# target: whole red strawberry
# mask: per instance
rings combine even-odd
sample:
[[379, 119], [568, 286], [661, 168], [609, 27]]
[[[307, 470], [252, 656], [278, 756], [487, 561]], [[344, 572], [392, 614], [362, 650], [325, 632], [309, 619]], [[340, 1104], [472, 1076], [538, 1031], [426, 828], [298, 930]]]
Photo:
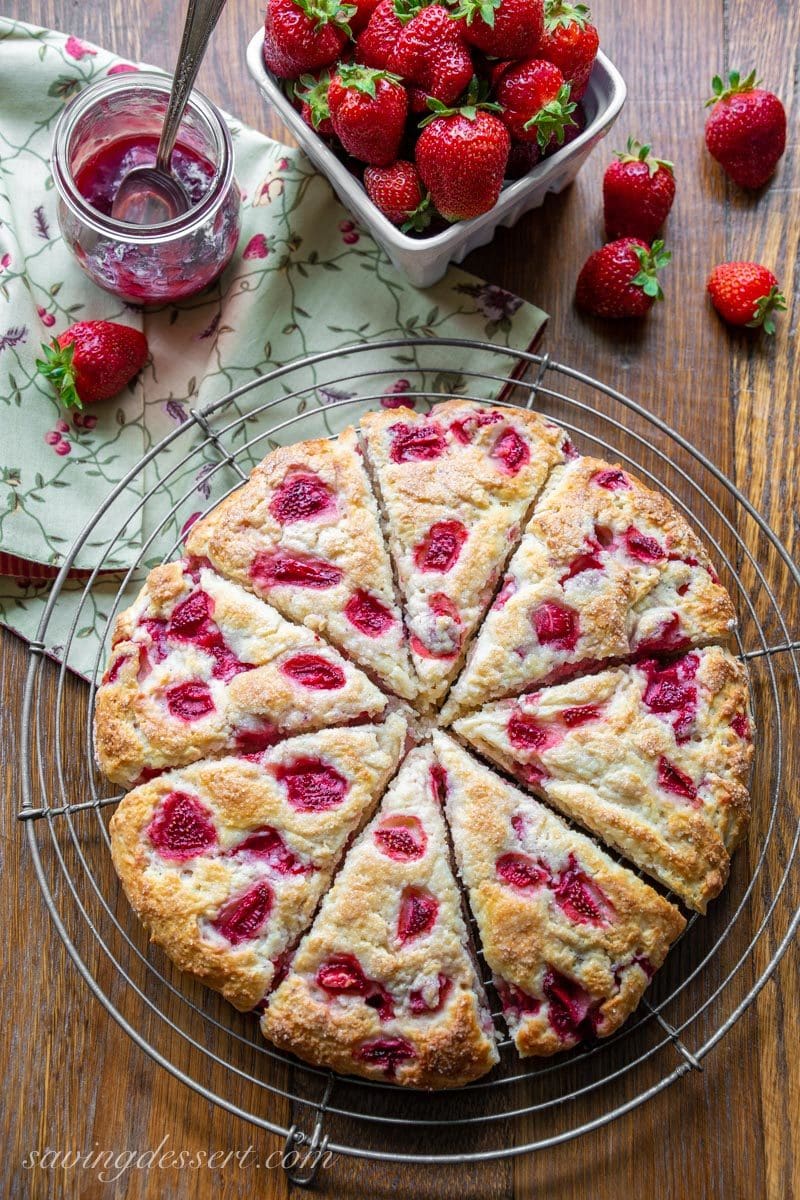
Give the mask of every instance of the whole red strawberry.
[[42, 345], [44, 358], [35, 362], [39, 373], [53, 385], [59, 402], [66, 408], [77, 408], [113, 397], [136, 375], [146, 362], [149, 353], [147, 341], [143, 334], [131, 327], [107, 321], [96, 320], [76, 323], [61, 334], [49, 345]]
[[295, 97], [300, 101], [300, 113], [303, 120], [321, 136], [331, 136], [334, 132], [328, 104], [328, 93], [330, 82], [329, 71], [322, 71], [319, 76], [302, 75], [294, 88]]
[[367, 193], [375, 204], [391, 223], [401, 227], [404, 232], [411, 231], [422, 232], [431, 221], [430, 200], [424, 189], [417, 169], [413, 163], [401, 159], [389, 166], [381, 167], [373, 166], [367, 167], [364, 173], [364, 182]]
[[571, 100], [569, 87], [559, 69], [549, 62], [539, 59], [529, 59], [519, 64], [513, 65], [501, 76], [496, 89], [496, 96], [503, 110], [502, 116], [514, 140], [537, 142], [542, 152], [553, 144], [563, 144], [565, 129], [573, 123], [572, 115], [576, 106]]
[[[392, 52], [403, 28], [403, 21], [398, 14], [394, 0], [380, 0], [370, 17], [365, 29], [359, 34], [356, 42], [355, 55], [356, 61], [364, 65], [380, 69], [386, 69]], [[411, 15], [419, 9], [415, 6]], [[403, 19], [410, 20], [410, 16]], [[403, 0], [398, 0], [399, 5]]]
[[404, 132], [408, 108], [408, 97], [397, 76], [388, 72], [353, 64], [340, 64], [330, 83], [328, 91], [328, 107], [334, 131], [347, 152], [361, 161], [379, 166], [391, 164], [396, 158]]
[[354, 6], [356, 10], [350, 19], [349, 24], [354, 35], [357, 35], [365, 28], [378, 4], [378, 0], [352, 0]]
[[348, 21], [356, 12], [355, 5], [342, 3], [338, 0], [268, 0], [265, 22], [265, 34], [263, 54], [266, 65], [271, 72], [281, 78], [297, 78], [304, 72], [313, 72], [331, 64], [338, 58], [350, 34]]
[[589, 9], [584, 3], [573, 4], [560, 0], [545, 0], [544, 31], [537, 53], [541, 57], [557, 65], [571, 88], [571, 97], [577, 103], [585, 93], [599, 46], [599, 37], [596, 28], [591, 24]]
[[448, 108], [431, 97], [428, 102], [433, 114], [426, 121], [416, 146], [416, 162], [423, 182], [430, 192], [433, 205], [445, 219], [452, 222], [472, 218], [491, 209], [498, 199], [504, 177], [510, 149], [510, 138], [504, 123], [491, 110], [497, 105], [480, 105], [471, 97], [463, 108], [456, 110]]
[[785, 149], [787, 122], [784, 107], [776, 95], [757, 86], [755, 71], [742, 80], [738, 72], [731, 72], [727, 86], [718, 75], [712, 81], [713, 95], [705, 104], [713, 107], [706, 124], [705, 139], [708, 150], [734, 182], [743, 188], [756, 189], [764, 185], [772, 175]]
[[671, 254], [664, 250], [663, 241], [654, 242], [652, 248], [640, 239], [624, 238], [609, 243], [589, 256], [578, 277], [576, 288], [576, 302], [580, 307], [597, 316], [609, 318], [639, 317], [645, 315], [656, 300], [663, 299], [663, 293], [656, 273], [670, 262]]
[[716, 266], [708, 279], [707, 288], [715, 308], [725, 321], [736, 326], [763, 327], [765, 333], [772, 335], [775, 331], [774, 312], [786, 310], [786, 301], [779, 289], [777, 277], [764, 266], [753, 262], [728, 262]]
[[452, 105], [469, 86], [474, 74], [473, 64], [458, 23], [451, 16], [449, 10], [438, 3], [423, 8], [403, 26], [388, 60], [388, 69], [419, 89], [411, 98], [412, 111], [424, 111], [425, 96], [432, 96], [446, 105]]
[[491, 57], [501, 59], [521, 59], [533, 56], [537, 51], [544, 29], [544, 0], [461, 0], [453, 14], [460, 21], [462, 35], [468, 43]]
[[626, 152], [617, 152], [617, 161], [610, 164], [605, 173], [603, 183], [604, 216], [607, 235], [611, 239], [625, 236], [638, 237], [649, 243], [661, 229], [671, 209], [675, 194], [675, 182], [672, 162], [652, 156], [649, 147], [629, 137]]

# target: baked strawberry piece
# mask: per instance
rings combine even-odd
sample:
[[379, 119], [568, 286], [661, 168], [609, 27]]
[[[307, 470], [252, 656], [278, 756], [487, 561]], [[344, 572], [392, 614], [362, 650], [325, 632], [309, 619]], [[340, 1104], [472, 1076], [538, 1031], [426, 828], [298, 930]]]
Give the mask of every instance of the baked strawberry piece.
[[564, 461], [565, 433], [533, 412], [454, 400], [441, 403], [430, 413], [417, 413], [404, 408], [367, 414], [360, 422], [367, 455], [382, 500], [390, 546], [403, 599], [413, 662], [421, 684], [420, 700], [432, 705], [439, 700], [459, 669], [468, 643], [486, 609], [529, 511], [554, 464]]
[[290, 734], [379, 717], [387, 707], [387, 699], [362, 672], [307, 628], [289, 623], [274, 609], [195, 559], [161, 565], [152, 571], [134, 604], [117, 618], [106, 671], [97, 694], [95, 716], [95, 748], [100, 769], [115, 782], [131, 785], [145, 774], [227, 752], [262, 749]]
[[669, 659], [650, 658], [492, 705], [455, 722], [454, 730], [480, 752], [523, 781], [568, 816], [581, 823], [681, 897], [688, 906], [702, 913], [726, 883], [732, 853], [744, 835], [749, 814], [748, 777], [753, 751], [746, 679], [742, 665], [721, 647], [714, 646]]
[[447, 814], [458, 864], [510, 1033], [521, 1055], [549, 1055], [568, 1049], [586, 1039], [610, 1036], [629, 1017], [685, 922], [678, 909], [543, 806], [479, 764], [447, 735], [435, 734], [435, 753], [443, 771]]
[[401, 614], [395, 600], [390, 560], [381, 534], [376, 503], [368, 482], [354, 429], [347, 429], [334, 440], [314, 440], [276, 449], [254, 469], [248, 482], [193, 526], [186, 543], [190, 554], [208, 558], [220, 573], [254, 591], [286, 617], [308, 626], [342, 649], [355, 662], [397, 695], [412, 699], [417, 689], [405, 644]]
[[504, 583], [472, 647], [468, 662], [452, 691], [442, 717], [447, 721], [492, 700], [594, 669], [606, 661], [643, 653], [674, 653], [726, 637], [735, 624], [734, 608], [698, 538], [665, 496], [650, 490], [623, 468], [589, 457], [578, 457], [554, 470], [535, 508], [520, 545], [510, 563]]
[[350, 850], [312, 926], [294, 956], [289, 973], [271, 997], [261, 1022], [264, 1034], [275, 1044], [318, 1066], [408, 1086], [435, 1088], [460, 1086], [486, 1073], [497, 1061], [494, 1030], [470, 952], [458, 888], [452, 874], [432, 752], [429, 747], [411, 752], [375, 817]]
[[240, 1010], [250, 1010], [262, 1001], [309, 923], [349, 839], [367, 819], [399, 760], [407, 728], [402, 718], [394, 714], [384, 725], [322, 731], [293, 738], [258, 755], [201, 762], [163, 775], [133, 790], [122, 801], [110, 821], [112, 858], [129, 901], [155, 941], [179, 967], [220, 992]]

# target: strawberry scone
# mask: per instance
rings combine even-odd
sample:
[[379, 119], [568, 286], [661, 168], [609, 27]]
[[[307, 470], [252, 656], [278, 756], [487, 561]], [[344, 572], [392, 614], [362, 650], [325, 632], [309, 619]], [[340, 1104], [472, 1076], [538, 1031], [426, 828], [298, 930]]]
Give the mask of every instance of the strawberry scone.
[[507, 1024], [520, 1055], [553, 1055], [589, 1038], [610, 1036], [628, 1018], [686, 922], [677, 909], [629, 870], [617, 864], [586, 837], [575, 832], [549, 810], [481, 765], [445, 734], [435, 734], [435, 752], [443, 773], [446, 810], [458, 862]]
[[641, 653], [673, 653], [726, 637], [735, 625], [734, 609], [699, 539], [666, 497], [651, 490], [621, 468], [590, 457], [578, 457], [553, 472], [535, 508], [520, 545], [511, 561], [502, 587], [470, 651], [465, 669], [453, 688], [443, 713], [444, 723], [484, 703], [597, 668], [599, 663]]
[[272, 995], [262, 1019], [263, 1033], [276, 1044], [315, 1065], [409, 1086], [439, 1088], [460, 1086], [486, 1073], [498, 1060], [493, 1026], [468, 945], [459, 892], [450, 868], [446, 834], [438, 798], [438, 777], [430, 747], [412, 751], [376, 815], [349, 852], [311, 928], [297, 950], [286, 978]]
[[402, 698], [412, 699], [417, 690], [404, 638], [403, 621], [395, 598], [390, 559], [381, 534], [376, 502], [367, 479], [355, 431], [350, 427], [333, 440], [312, 440], [274, 450], [252, 472], [248, 481], [192, 527], [186, 543], [190, 554], [208, 558], [220, 573], [257, 593], [288, 618], [304, 624], [325, 636], [380, 682]]
[[163, 775], [133, 790], [123, 799], [110, 822], [112, 858], [129, 901], [156, 941], [179, 967], [220, 992], [240, 1010], [250, 1010], [264, 999], [306, 928], [349, 840], [368, 817], [398, 763], [405, 737], [405, 721], [395, 713], [383, 725], [321, 731], [293, 738], [258, 755], [201, 762]]
[[742, 665], [720, 646], [694, 650], [673, 660], [648, 659], [493, 704], [454, 723], [455, 732], [488, 757], [532, 787], [551, 804], [586, 827], [680, 896], [689, 907], [701, 912], [721, 890], [728, 876], [731, 854], [744, 835], [749, 815], [748, 775], [753, 751], [746, 679]]
[[151, 571], [135, 603], [118, 617], [113, 636], [109, 664], [97, 694], [95, 716], [95, 748], [100, 769], [115, 782], [130, 785], [166, 767], [179, 766], [228, 751], [262, 749], [290, 734], [381, 717], [388, 701], [367, 676], [306, 627], [290, 624], [273, 608], [195, 559], [161, 565]]
[[369, 413], [360, 421], [368, 458], [383, 506], [389, 542], [404, 603], [412, 660], [421, 683], [420, 698], [431, 705], [440, 700], [462, 663], [466, 646], [484, 613], [529, 512], [552, 468], [564, 460], [565, 433], [536, 414], [519, 408], [497, 408], [454, 399], [440, 404], [429, 415], [404, 408]]

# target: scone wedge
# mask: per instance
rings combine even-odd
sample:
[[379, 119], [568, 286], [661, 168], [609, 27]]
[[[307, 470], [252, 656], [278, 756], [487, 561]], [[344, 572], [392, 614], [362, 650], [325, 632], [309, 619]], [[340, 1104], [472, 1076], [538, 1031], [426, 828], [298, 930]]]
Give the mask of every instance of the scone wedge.
[[458, 862], [509, 1030], [521, 1056], [547, 1056], [570, 1048], [587, 1038], [609, 1036], [633, 1013], [649, 981], [686, 923], [677, 909], [626, 868], [618, 865], [589, 839], [577, 833], [544, 806], [481, 765], [447, 735], [438, 732], [434, 739], [436, 756], [444, 772], [446, 810]]
[[733, 606], [710, 561], [707, 552], [686, 521], [665, 496], [651, 490], [621, 468], [591, 457], [578, 457], [554, 470], [537, 504], [496, 599], [472, 647], [464, 670], [454, 686], [442, 715], [445, 724], [483, 704], [594, 669], [611, 661], [643, 653], [673, 653], [726, 638], [736, 622]]
[[455, 732], [483, 754], [529, 785], [547, 801], [590, 830], [681, 897], [688, 906], [702, 913], [727, 880], [731, 854], [743, 837], [749, 814], [748, 776], [753, 750], [746, 678], [741, 663], [724, 649], [713, 645], [669, 660], [648, 659], [493, 704], [454, 723]]
[[327, 638], [390, 690], [406, 699], [414, 698], [417, 688], [405, 643], [403, 621], [395, 598], [390, 559], [381, 534], [376, 501], [368, 482], [355, 431], [350, 427], [333, 440], [310, 440], [274, 450], [253, 470], [248, 481], [192, 527], [186, 543], [189, 554], [207, 557], [220, 573], [254, 591], [288, 618], [307, 625]]
[[163, 775], [134, 789], [123, 799], [110, 821], [112, 858], [129, 901], [157, 943], [179, 967], [220, 992], [240, 1010], [250, 1010], [263, 1001], [309, 923], [350, 838], [370, 816], [401, 756], [406, 732], [405, 721], [395, 713], [382, 725], [324, 730], [290, 739], [257, 755], [200, 762]]
[[115, 782], [130, 785], [165, 768], [224, 753], [262, 749], [288, 735], [380, 717], [387, 710], [387, 699], [366, 675], [306, 627], [291, 624], [274, 609], [198, 560], [168, 563], [153, 569], [135, 603], [117, 618], [108, 667], [97, 693], [95, 715], [95, 748], [100, 769]]
[[443, 1088], [460, 1086], [486, 1073], [498, 1059], [491, 1019], [469, 951], [458, 889], [451, 871], [445, 829], [437, 795], [437, 775], [430, 747], [411, 752], [376, 815], [350, 850], [312, 926], [296, 952], [289, 973], [271, 997], [262, 1019], [262, 1030], [269, 1040], [311, 1063], [346, 1073], [423, 1088]]
[[537, 414], [518, 408], [485, 405], [453, 399], [439, 404], [428, 414], [405, 408], [368, 413], [359, 423], [369, 464], [382, 501], [388, 537], [404, 605], [412, 660], [421, 685], [420, 698], [431, 706], [439, 701], [460, 667], [466, 647], [489, 604], [496, 585], [535, 500], [554, 465], [565, 461], [566, 434]]

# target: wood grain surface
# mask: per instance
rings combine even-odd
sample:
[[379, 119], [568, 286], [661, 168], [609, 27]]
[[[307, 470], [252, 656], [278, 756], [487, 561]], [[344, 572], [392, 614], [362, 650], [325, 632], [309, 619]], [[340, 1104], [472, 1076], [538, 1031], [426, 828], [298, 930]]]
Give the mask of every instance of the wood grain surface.
[[[573, 187], [467, 260], [467, 268], [538, 303], [552, 314], [545, 346], [555, 356], [615, 385], [676, 426], [738, 484], [796, 554], [798, 537], [800, 400], [795, 364], [800, 220], [797, 149], [800, 6], [794, 0], [594, 1], [594, 14], [605, 48], [629, 83], [629, 100], [610, 143], [598, 150]], [[22, 1161], [36, 1149], [151, 1148], [162, 1142], [192, 1151], [243, 1150], [251, 1143], [263, 1159], [280, 1142], [205, 1101], [152, 1062], [108, 1016], [76, 973], [45, 910], [22, 829], [13, 818], [18, 805], [19, 718], [28, 652], [13, 636], [0, 639], [0, 680], [4, 793], [3, 938], [5, 1001], [3, 1128], [0, 1195], [15, 1198], [208, 1197], [294, 1196], [280, 1170], [131, 1171], [105, 1184], [89, 1171], [26, 1171]], [[798, 957], [793, 947], [754, 1005], [704, 1061], [704, 1067], [611, 1125], [538, 1155], [488, 1164], [444, 1168], [373, 1164], [341, 1156], [319, 1178], [327, 1196], [606, 1200], [629, 1196], [660, 1200], [783, 1200], [800, 1195], [800, 1056], [797, 1051]], [[601, 239], [600, 178], [611, 149], [632, 133], [653, 141], [659, 154], [675, 161], [679, 192], [667, 233], [675, 257], [666, 282], [667, 301], [639, 326], [604, 324], [577, 315], [572, 300], [577, 269]], [[773, 184], [760, 195], [744, 195], [729, 185], [703, 149], [703, 103], [713, 73], [727, 67], [757, 68], [789, 108], [790, 147]], [[178, 43], [183, 5], [176, 0], [5, 0], [5, 12], [95, 40], [125, 56], [169, 67]], [[752, 256], [776, 268], [791, 304], [773, 341], [724, 329], [707, 306], [703, 283], [713, 263]], [[255, 126], [283, 138], [282, 126], [263, 106], [245, 71], [243, 48], [262, 18], [259, 0], [230, 0], [199, 82], [214, 100]], [[758, 888], [729, 951], [742, 953], [770, 901], [767, 885]], [[757, 811], [751, 841], [734, 868], [745, 880], [767, 818]], [[737, 984], [742, 998], [775, 943], [759, 946]], [[797, 808], [796, 760], [779, 796], [783, 815]], [[777, 680], [796, 726], [797, 714], [787, 672], [776, 662]], [[775, 880], [790, 847], [778, 838], [766, 867]], [[124, 1010], [125, 992], [101, 961], [96, 970]], [[797, 598], [788, 587], [781, 597], [799, 634]], [[466, 1128], [461, 1149], [480, 1149], [484, 1133]], [[601, 1106], [625, 1099], [625, 1084], [604, 1089]], [[288, 1103], [280, 1100], [270, 1114], [277, 1123], [293, 1119]], [[722, 899], [707, 928], [722, 928], [727, 900]], [[81, 709], [82, 687], [71, 680], [66, 697]], [[715, 1028], [713, 1007], [691, 1045]], [[540, 1136], [546, 1125], [529, 1120], [528, 1137]], [[196, 1003], [209, 1003], [199, 988]]]

